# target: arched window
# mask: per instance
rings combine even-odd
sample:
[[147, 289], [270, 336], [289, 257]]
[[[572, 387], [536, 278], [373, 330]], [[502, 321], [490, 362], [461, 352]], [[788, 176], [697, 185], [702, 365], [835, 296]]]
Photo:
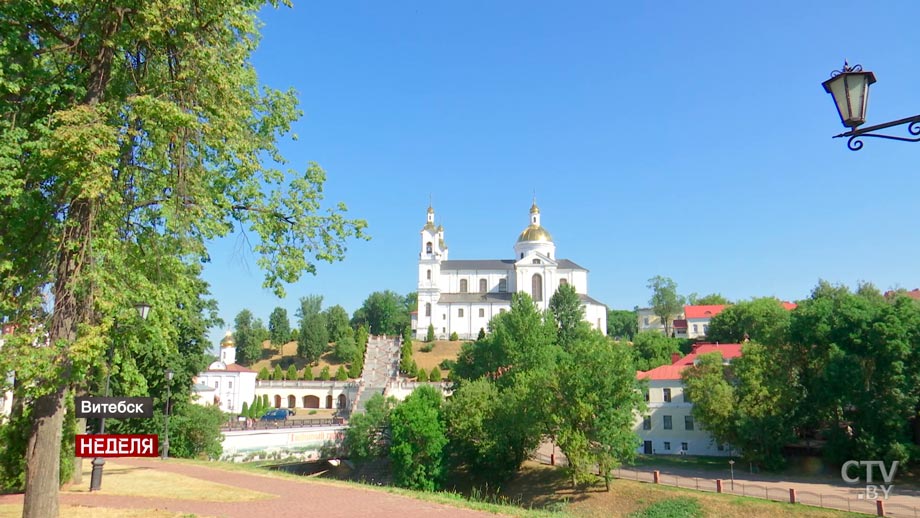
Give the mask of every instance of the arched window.
[[308, 395], [303, 397], [303, 404], [304, 408], [319, 408], [319, 404], [320, 402], [318, 397], [314, 395]]
[[329, 409], [333, 408], [333, 396], [331, 395], [327, 395], [326, 400], [326, 406], [325, 408]]
[[426, 303], [425, 306], [425, 316], [430, 317], [431, 315], [431, 305], [430, 303]]
[[487, 280], [485, 279], [480, 279], [479, 284], [479, 292], [484, 294], [487, 290]]
[[465, 279], [461, 279], [460, 282], [460, 293], [467, 293], [468, 291], [468, 281]]
[[289, 395], [288, 398], [288, 408], [292, 408], [292, 409], [296, 407], [296, 397], [293, 395]]
[[532, 297], [534, 301], [542, 301], [543, 297], [542, 276], [539, 274], [534, 274], [532, 278]]
[[431, 271], [429, 268], [426, 272], [426, 276], [427, 280], [431, 280]]
[[338, 407], [339, 409], [343, 409], [347, 408], [348, 401], [346, 395], [341, 393], [338, 397], [338, 403], [337, 401]]
[[432, 244], [431, 242], [427, 242], [426, 247], [426, 253], [431, 254], [432, 252]]
[[507, 278], [503, 278], [499, 280], [499, 286], [498, 290], [502, 293], [507, 292]]
[[274, 407], [277, 408], [281, 408], [282, 397], [279, 395], [275, 395], [274, 400]]

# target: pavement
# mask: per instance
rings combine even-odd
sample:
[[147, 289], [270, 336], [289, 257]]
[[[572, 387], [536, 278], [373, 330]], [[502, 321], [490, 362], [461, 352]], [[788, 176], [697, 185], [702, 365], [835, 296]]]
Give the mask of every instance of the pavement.
[[[495, 518], [495, 514], [459, 508], [387, 493], [379, 490], [302, 480], [280, 478], [154, 459], [118, 459], [119, 464], [152, 469], [270, 494], [273, 498], [247, 502], [221, 502], [172, 499], [167, 496], [153, 498], [104, 494], [104, 490], [96, 493], [60, 493], [61, 504], [100, 508], [164, 510], [182, 514], [192, 513], [201, 518], [295, 518], [321, 516], [325, 518], [384, 518], [388, 517], [411, 518]], [[0, 495], [0, 504], [22, 504], [20, 495]]]

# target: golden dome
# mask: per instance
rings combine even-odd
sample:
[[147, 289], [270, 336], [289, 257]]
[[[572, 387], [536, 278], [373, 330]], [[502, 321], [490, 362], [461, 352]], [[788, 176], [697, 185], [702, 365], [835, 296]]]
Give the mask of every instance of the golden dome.
[[535, 201], [534, 201], [530, 210], [530, 213], [533, 214], [539, 214], [540, 212], [538, 206], [537, 206]]
[[539, 225], [530, 225], [521, 233], [518, 239], [518, 242], [531, 241], [552, 242], [552, 238], [549, 232]]
[[434, 212], [433, 207], [429, 205], [428, 209], [427, 210], [428, 214], [433, 214]]
[[234, 340], [232, 336], [231, 332], [227, 332], [226, 336], [221, 340], [220, 345], [222, 348], [229, 347], [233, 347], [235, 344]]

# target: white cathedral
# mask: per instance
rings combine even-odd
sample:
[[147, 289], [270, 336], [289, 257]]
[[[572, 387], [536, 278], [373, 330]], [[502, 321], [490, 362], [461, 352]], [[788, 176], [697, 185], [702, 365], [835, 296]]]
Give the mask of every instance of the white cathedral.
[[427, 221], [421, 232], [421, 251], [419, 255], [418, 286], [418, 309], [416, 337], [423, 340], [427, 335], [429, 324], [433, 325], [437, 337], [445, 339], [455, 332], [462, 339], [475, 339], [481, 329], [488, 329], [488, 324], [494, 315], [510, 310], [511, 296], [513, 292], [528, 292], [540, 310], [545, 310], [558, 286], [565, 284], [573, 286], [580, 297], [585, 309], [585, 320], [594, 327], [606, 334], [606, 306], [588, 296], [588, 270], [567, 259], [558, 259], [551, 234], [541, 226], [539, 209], [534, 201], [530, 211], [530, 224], [521, 233], [514, 246], [514, 259], [448, 260], [448, 249], [444, 240], [444, 228], [434, 224], [434, 209], [428, 206]]

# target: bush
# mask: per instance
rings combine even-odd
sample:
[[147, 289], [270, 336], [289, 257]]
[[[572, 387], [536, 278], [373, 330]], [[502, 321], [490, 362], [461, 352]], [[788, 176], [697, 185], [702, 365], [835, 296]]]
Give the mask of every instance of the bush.
[[438, 366], [441, 369], [445, 371], [449, 371], [453, 369], [456, 364], [456, 361], [451, 359], [443, 359]]
[[661, 500], [650, 505], [644, 509], [630, 514], [629, 518], [701, 518], [705, 515], [698, 501], [692, 498], [684, 497], [671, 499]]
[[250, 411], [248, 402], [244, 401], [242, 405], [241, 416], [245, 417], [249, 417]]
[[452, 332], [449, 337], [450, 341], [458, 341], [459, 339], [459, 337], [457, 333], [456, 332]]
[[306, 381], [310, 381], [314, 380], [314, 378], [312, 370], [310, 366], [306, 365], [304, 368], [303, 374], [302, 375], [302, 379]]
[[442, 377], [441, 371], [436, 367], [433, 367], [428, 377], [429, 381], [434, 382], [440, 382]]
[[431, 342], [435, 340], [435, 331], [433, 325], [434, 324], [429, 324], [427, 332], [426, 340], [427, 342]]
[[291, 380], [297, 380], [298, 378], [297, 370], [294, 364], [292, 364], [288, 367], [286, 375], [286, 379]]
[[419, 348], [420, 353], [421, 352], [431, 352], [435, 346], [435, 342], [429, 342]]
[[485, 339], [486, 335], [484, 328], [480, 328], [477, 338], [477, 341], [481, 341], [481, 340]]
[[348, 375], [344, 367], [345, 366], [339, 366], [339, 367], [336, 373], [335, 378], [337, 381], [345, 381], [348, 379]]
[[422, 382], [426, 382], [428, 381], [428, 377], [426, 372], [423, 368], [419, 368], [417, 372], [417, 381]]
[[276, 365], [274, 370], [273, 372], [272, 379], [275, 380], [282, 380], [284, 375], [284, 374], [280, 366], [281, 365]]
[[348, 372], [348, 376], [353, 379], [361, 378], [362, 371], [362, 367], [359, 362], [353, 362], [349, 367]]
[[324, 366], [320, 373], [319, 378], [319, 379], [323, 381], [327, 381], [331, 379], [331, 375], [330, 370], [328, 365]]
[[270, 380], [271, 376], [267, 368], [263, 367], [259, 372], [257, 376], [258, 381], [259, 380]]

